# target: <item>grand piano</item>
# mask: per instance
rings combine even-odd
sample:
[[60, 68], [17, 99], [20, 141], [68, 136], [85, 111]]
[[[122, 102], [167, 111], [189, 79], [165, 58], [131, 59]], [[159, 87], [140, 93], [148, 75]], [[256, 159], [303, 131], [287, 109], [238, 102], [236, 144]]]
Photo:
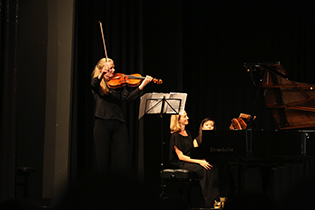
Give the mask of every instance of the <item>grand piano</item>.
[[225, 130], [203, 131], [202, 143], [199, 147], [191, 149], [191, 157], [200, 159], [204, 158], [213, 164], [219, 163], [224, 164], [233, 164], [237, 166], [239, 176], [238, 181], [239, 191], [243, 189], [243, 181], [244, 168], [252, 165], [271, 167], [288, 163], [300, 163], [314, 160], [315, 156], [315, 94], [314, 85], [310, 84], [301, 83], [289, 80], [283, 66], [278, 62], [272, 62], [268, 63], [245, 63], [244, 66], [257, 89], [257, 94], [262, 94], [269, 109], [278, 125], [278, 128], [274, 130], [257, 130], [253, 129], [253, 116], [250, 120], [246, 129], [236, 130]]
[[257, 94], [262, 94], [269, 109], [278, 125], [278, 129], [270, 131], [264, 130], [256, 130], [251, 128], [253, 117], [245, 130], [215, 131], [203, 131], [203, 143], [197, 148], [192, 148], [191, 155], [194, 158], [206, 158], [212, 161], [251, 161], [266, 160], [270, 161], [275, 160], [301, 160], [315, 156], [315, 117], [315, 94], [314, 85], [292, 81], [288, 79], [285, 69], [280, 62], [272, 62], [268, 63], [245, 63], [244, 66], [257, 89]]

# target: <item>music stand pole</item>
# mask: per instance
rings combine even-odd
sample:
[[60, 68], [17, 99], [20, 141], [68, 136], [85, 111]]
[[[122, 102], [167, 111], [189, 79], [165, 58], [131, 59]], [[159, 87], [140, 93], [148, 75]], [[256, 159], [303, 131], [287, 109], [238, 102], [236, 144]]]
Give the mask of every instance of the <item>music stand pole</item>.
[[179, 100], [179, 104], [178, 109], [177, 111], [171, 104], [169, 104], [164, 95], [163, 99], [161, 99], [162, 104], [161, 107], [160, 115], [161, 121], [161, 171], [162, 175], [161, 182], [161, 191], [160, 198], [165, 199], [167, 199], [168, 195], [165, 192], [164, 177], [163, 172], [164, 174], [164, 147], [165, 143], [163, 135], [163, 115], [165, 104], [167, 103], [170, 108], [174, 111], [175, 111], [175, 114], [179, 114], [180, 109], [181, 105], [181, 99], [167, 99], [170, 100]]
[[[179, 114], [181, 109], [185, 109], [182, 106], [182, 100], [184, 101], [184, 105], [186, 100], [187, 94], [177, 93], [179, 98], [169, 98], [169, 94], [167, 94], [163, 95], [163, 98], [159, 97], [162, 94], [158, 94], [158, 98], [156, 98], [152, 97], [152, 93], [146, 97], [141, 98], [140, 109], [140, 111], [142, 107], [143, 112], [139, 113], [139, 120], [143, 115], [144, 114], [141, 115], [141, 113], [150, 114], [159, 114], [161, 121], [161, 140], [160, 144], [161, 148], [161, 185], [162, 191], [160, 195], [160, 198], [167, 198], [167, 196], [165, 192], [164, 179], [164, 147], [165, 143], [163, 133], [163, 115], [166, 114]], [[156, 109], [160, 105], [161, 105], [161, 109], [160, 110]], [[176, 103], [169, 103], [169, 101], [172, 101]], [[165, 109], [165, 106], [167, 106], [168, 109]], [[176, 107], [175, 108], [172, 106], [176, 105]], [[166, 96], [168, 97], [166, 100]]]
[[160, 114], [161, 123], [160, 121], [161, 131], [161, 139], [160, 144], [161, 148], [161, 174], [162, 172], [161, 181], [161, 191], [160, 198], [164, 199], [164, 198], [166, 199], [168, 195], [165, 193], [164, 178], [164, 174], [163, 176], [164, 170], [164, 147], [165, 143], [163, 135], [163, 124], [164, 126], [163, 119], [163, 112], [165, 104], [165, 95], [162, 100], [162, 104]]

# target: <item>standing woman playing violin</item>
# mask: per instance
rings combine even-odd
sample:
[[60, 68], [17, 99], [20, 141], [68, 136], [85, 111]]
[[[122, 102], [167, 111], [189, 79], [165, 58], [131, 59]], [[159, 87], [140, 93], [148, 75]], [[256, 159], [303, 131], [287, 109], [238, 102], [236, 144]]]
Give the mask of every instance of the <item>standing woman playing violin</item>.
[[96, 174], [124, 174], [124, 172], [131, 172], [131, 167], [130, 148], [127, 128], [121, 106], [123, 101], [131, 102], [132, 101], [140, 96], [141, 90], [152, 81], [152, 77], [147, 76], [138, 87], [131, 91], [128, 90], [126, 86], [119, 88], [113, 89], [108, 86], [108, 81], [115, 76], [115, 68], [114, 61], [109, 58], [103, 58], [98, 61], [92, 74], [91, 86], [93, 91], [95, 108], [94, 113], [94, 143], [96, 155]]

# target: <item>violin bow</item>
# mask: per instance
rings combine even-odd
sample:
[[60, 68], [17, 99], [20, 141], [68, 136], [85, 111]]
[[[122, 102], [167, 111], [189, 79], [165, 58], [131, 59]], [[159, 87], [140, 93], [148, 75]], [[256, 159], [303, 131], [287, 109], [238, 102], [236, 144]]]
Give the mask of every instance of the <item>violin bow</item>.
[[105, 54], [105, 58], [106, 62], [106, 64], [108, 60], [106, 47], [105, 42], [105, 40], [103, 30], [102, 23], [103, 22], [99, 21], [100, 28], [102, 37], [103, 45]]

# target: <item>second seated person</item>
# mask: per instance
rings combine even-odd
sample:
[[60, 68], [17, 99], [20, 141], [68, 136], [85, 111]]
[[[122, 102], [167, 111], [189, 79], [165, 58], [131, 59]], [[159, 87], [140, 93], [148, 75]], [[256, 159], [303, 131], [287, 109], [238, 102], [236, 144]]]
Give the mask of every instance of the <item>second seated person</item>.
[[198, 147], [202, 142], [202, 131], [205, 130], [216, 130], [216, 126], [215, 121], [211, 118], [206, 118], [204, 119], [203, 119], [201, 123], [200, 123], [198, 136], [195, 138], [193, 142], [194, 146], [194, 147]]
[[211, 165], [210, 163], [205, 160], [201, 159], [192, 159], [190, 156], [190, 149], [194, 147], [193, 144], [193, 140], [190, 132], [186, 129], [186, 125], [188, 125], [188, 117], [186, 112], [184, 111], [183, 115], [172, 115], [170, 123], [171, 136], [170, 141], [170, 163], [178, 167], [178, 168], [185, 169], [193, 171], [197, 174], [200, 184], [202, 192], [203, 197], [205, 202], [205, 207], [212, 207], [215, 199], [219, 198], [218, 177], [217, 178], [216, 168]]

